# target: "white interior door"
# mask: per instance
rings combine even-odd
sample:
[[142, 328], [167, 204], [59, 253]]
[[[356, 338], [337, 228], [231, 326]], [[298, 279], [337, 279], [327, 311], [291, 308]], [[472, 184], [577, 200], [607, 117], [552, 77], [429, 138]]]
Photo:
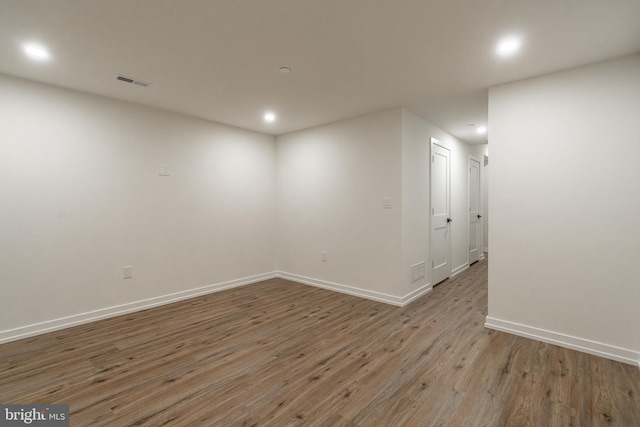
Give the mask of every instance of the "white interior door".
[[449, 277], [451, 273], [450, 258], [450, 222], [452, 221], [450, 215], [450, 151], [447, 149], [437, 144], [437, 140], [432, 138], [431, 151], [432, 156], [431, 171], [431, 259], [432, 263], [431, 276], [431, 284], [435, 285]]
[[479, 260], [481, 255], [482, 234], [482, 224], [480, 210], [480, 162], [470, 157], [469, 160], [469, 176], [468, 180], [469, 186], [469, 196], [468, 200], [469, 208], [469, 265]]

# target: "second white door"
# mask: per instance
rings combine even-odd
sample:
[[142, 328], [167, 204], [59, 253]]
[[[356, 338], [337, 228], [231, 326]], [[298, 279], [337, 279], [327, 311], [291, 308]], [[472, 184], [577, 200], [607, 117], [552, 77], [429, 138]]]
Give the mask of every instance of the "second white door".
[[469, 265], [479, 260], [482, 252], [481, 247], [482, 226], [480, 210], [480, 162], [470, 157], [469, 160], [469, 177], [468, 181], [469, 187], [469, 201], [468, 199], [469, 208]]
[[436, 285], [450, 276], [451, 272], [450, 259], [450, 224], [452, 220], [450, 216], [450, 154], [449, 150], [437, 144], [437, 140], [432, 139], [431, 180], [431, 259], [432, 263], [431, 274], [431, 281], [432, 285]]

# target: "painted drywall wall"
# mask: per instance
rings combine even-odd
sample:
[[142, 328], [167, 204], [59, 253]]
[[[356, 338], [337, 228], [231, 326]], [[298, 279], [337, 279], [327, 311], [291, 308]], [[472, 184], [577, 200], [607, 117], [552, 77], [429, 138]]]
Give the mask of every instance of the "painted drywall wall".
[[[400, 279], [402, 252], [401, 229], [402, 211], [401, 108], [351, 119], [277, 137], [278, 239], [278, 270], [296, 280], [392, 302], [394, 297], [402, 296], [405, 288]], [[391, 209], [383, 209], [383, 198], [391, 198]], [[322, 252], [326, 252], [327, 262], [322, 261]]]
[[491, 326], [552, 341], [631, 362], [640, 360], [640, 290], [637, 267], [640, 263], [640, 227], [637, 222], [640, 209], [640, 135], [638, 128], [640, 113], [640, 54], [492, 88], [489, 97], [489, 116], [491, 136], [490, 226], [491, 260], [489, 267], [489, 316], [486, 322]]
[[[468, 267], [468, 177], [467, 168], [469, 155], [481, 159], [487, 145], [473, 146], [464, 143], [427, 121], [403, 108], [402, 113], [402, 183], [403, 205], [402, 217], [403, 243], [403, 283], [408, 283], [407, 292], [412, 292], [430, 282], [429, 231], [430, 207], [430, 163], [431, 137], [436, 138], [440, 144], [451, 150], [451, 205], [453, 222], [451, 226], [451, 266], [454, 274]], [[411, 282], [410, 267], [425, 260], [427, 269], [427, 279], [425, 283], [421, 281]]]
[[[425, 286], [431, 286], [430, 271], [430, 229], [429, 225], [430, 213], [430, 138], [437, 130], [426, 121], [407, 110], [403, 108], [402, 113], [402, 238], [403, 249], [402, 270], [402, 282], [405, 286], [405, 294], [419, 290]], [[412, 281], [411, 266], [425, 262], [425, 277], [416, 281]]]
[[[400, 305], [429, 289], [429, 268], [425, 277], [412, 283], [410, 266], [423, 261], [429, 266], [429, 161], [430, 137], [435, 136], [452, 149], [454, 211], [466, 213], [466, 161], [470, 148], [428, 122], [400, 108], [290, 134], [275, 138], [184, 116], [9, 77], [0, 76], [2, 141], [0, 193], [3, 201], [0, 229], [5, 241], [0, 248], [0, 279], [2, 286], [0, 341], [192, 296], [273, 276], [277, 270], [290, 279]], [[460, 220], [453, 228], [462, 238], [451, 249], [460, 266], [466, 262], [466, 223]], [[122, 267], [133, 265], [133, 279], [123, 279]], [[167, 165], [170, 176], [158, 176], [158, 164]], [[390, 197], [391, 209], [382, 205]], [[29, 304], [37, 310], [23, 310]]]
[[[468, 181], [467, 166], [468, 156], [477, 149], [461, 142], [425, 120], [402, 108], [398, 108], [277, 137], [278, 187], [278, 270], [291, 279], [392, 303], [402, 304], [428, 290], [430, 283], [429, 234], [430, 138], [435, 137], [452, 150], [452, 209], [461, 219], [453, 224], [452, 258], [458, 271], [468, 266], [468, 234], [467, 213]], [[426, 276], [416, 281], [411, 280], [411, 266], [425, 261]], [[384, 197], [392, 197], [392, 209], [383, 209]], [[322, 261], [322, 252], [327, 252], [327, 262]]]
[[[489, 191], [490, 169], [489, 163], [484, 164], [484, 159], [483, 162], [483, 173], [482, 177], [483, 199], [483, 250], [488, 253], [489, 249], [489, 231], [488, 227], [489, 223]], [[483, 155], [483, 160], [486, 155], [488, 159], [488, 144]]]
[[[274, 272], [275, 220], [275, 138], [180, 115], [0, 75], [0, 332], [84, 313], [116, 307], [169, 294], [262, 275]], [[122, 266], [133, 266], [134, 278], [122, 280]], [[168, 164], [171, 176], [158, 176], [158, 164]]]
[[[452, 136], [434, 125], [410, 112], [405, 111], [404, 134], [407, 138], [403, 146], [405, 163], [403, 165], [404, 190], [410, 194], [419, 191], [430, 192], [430, 178], [426, 183], [426, 189], [424, 185], [416, 186], [418, 180], [425, 178], [415, 171], [418, 166], [423, 167], [420, 159], [425, 154], [424, 147], [425, 141], [430, 151], [430, 137], [436, 138], [441, 145], [449, 149], [451, 154], [450, 189], [451, 217], [453, 221], [450, 226], [451, 238], [451, 267], [453, 275], [469, 267], [468, 216], [468, 160], [470, 155], [482, 160], [480, 153], [484, 152], [486, 145], [474, 146], [465, 143]], [[407, 212], [405, 219], [409, 227], [418, 230], [417, 225], [420, 216], [424, 215], [424, 207], [420, 205], [413, 208], [412, 212]], [[428, 161], [430, 152], [426, 152]], [[408, 236], [414, 232], [406, 232]], [[427, 214], [429, 219], [430, 214], [428, 209]], [[412, 249], [407, 248], [410, 254]], [[415, 241], [413, 247], [419, 242]], [[481, 175], [483, 170], [481, 163]]]

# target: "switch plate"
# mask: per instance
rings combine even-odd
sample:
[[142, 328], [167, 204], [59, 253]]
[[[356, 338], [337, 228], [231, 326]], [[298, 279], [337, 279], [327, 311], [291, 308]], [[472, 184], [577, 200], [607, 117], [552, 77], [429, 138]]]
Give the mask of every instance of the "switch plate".
[[392, 198], [390, 197], [384, 197], [382, 201], [382, 208], [385, 209], [392, 209]]
[[126, 266], [124, 267], [123, 268], [123, 279], [129, 279], [133, 277], [133, 273], [132, 266]]
[[327, 262], [327, 252], [321, 252], [321, 258], [322, 262]]
[[169, 165], [163, 164], [158, 164], [158, 175], [161, 176], [170, 176], [170, 172]]

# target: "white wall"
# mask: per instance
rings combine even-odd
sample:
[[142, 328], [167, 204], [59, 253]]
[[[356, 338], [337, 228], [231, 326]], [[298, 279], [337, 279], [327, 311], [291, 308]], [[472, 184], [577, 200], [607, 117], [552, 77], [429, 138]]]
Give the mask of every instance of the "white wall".
[[[399, 278], [402, 255], [401, 226], [402, 195], [401, 190], [401, 109], [396, 109], [326, 125], [277, 137], [278, 233], [278, 269], [290, 278], [384, 300], [403, 295], [404, 285]], [[382, 209], [383, 197], [392, 197], [392, 209]], [[321, 262], [321, 252], [327, 252], [327, 262]]]
[[[403, 245], [402, 274], [402, 282], [405, 286], [405, 294], [419, 290], [425, 286], [431, 287], [430, 270], [430, 229], [429, 225], [430, 213], [430, 138], [437, 129], [429, 123], [407, 110], [403, 109], [402, 114], [402, 238]], [[411, 266], [421, 262], [425, 262], [425, 277], [415, 282], [411, 281]]]
[[638, 219], [640, 211], [640, 54], [501, 86], [491, 89], [489, 105], [491, 140], [490, 222], [491, 258], [489, 269], [489, 326], [556, 342], [633, 363], [640, 360], [640, 289], [638, 277], [640, 230]]
[[[489, 197], [490, 163], [490, 159], [488, 164], [484, 165], [483, 170], [482, 182], [483, 194], [483, 250], [488, 253], [489, 247], [489, 231], [488, 227], [489, 221]], [[482, 156], [488, 156], [488, 145], [486, 151]]]
[[[476, 150], [408, 111], [400, 108], [351, 119], [277, 137], [278, 181], [278, 268], [287, 278], [400, 305], [430, 289], [429, 226], [430, 138], [435, 137], [452, 150], [452, 208], [460, 219], [452, 224], [452, 249], [453, 265], [459, 270], [468, 266], [468, 234], [467, 212], [468, 182], [467, 165], [469, 154]], [[411, 281], [411, 266], [424, 261], [427, 267], [426, 277], [415, 282]], [[393, 209], [382, 209], [383, 197], [392, 197]], [[321, 252], [327, 252], [328, 262], [321, 262]]]
[[[100, 315], [131, 306], [134, 302], [230, 281], [234, 283], [255, 280], [275, 270], [275, 141], [272, 137], [149, 108], [0, 75], [0, 339], [93, 316], [80, 314], [96, 310]], [[169, 164], [172, 176], [160, 177], [156, 171], [159, 163]], [[133, 265], [134, 279], [122, 280], [122, 266]], [[39, 322], [49, 322], [38, 327], [27, 327]], [[59, 318], [81, 315], [64, 321]]]
[[[414, 291], [425, 284], [421, 281], [410, 283], [410, 266], [426, 260], [427, 272], [427, 282], [430, 282], [429, 277], [431, 260], [429, 256], [430, 182], [430, 155], [431, 137], [436, 138], [440, 144], [451, 150], [451, 215], [454, 220], [451, 224], [451, 266], [454, 273], [459, 272], [468, 267], [469, 252], [468, 247], [468, 159], [471, 154], [482, 162], [482, 155], [486, 150], [486, 145], [472, 146], [462, 142], [429, 122], [408, 111], [403, 109], [402, 142], [403, 241], [403, 281], [410, 284], [406, 292]], [[483, 169], [481, 164], [481, 174]]]
[[[428, 170], [426, 176], [424, 169], [430, 168], [429, 158], [430, 142], [431, 137], [436, 138], [441, 145], [449, 149], [451, 154], [451, 217], [453, 221], [451, 225], [451, 267], [454, 274], [468, 267], [469, 254], [468, 229], [468, 160], [470, 155], [481, 161], [481, 175], [483, 172], [482, 153], [486, 152], [487, 145], [472, 146], [461, 141], [432, 124], [408, 111], [403, 110], [403, 194], [407, 197], [411, 196], [418, 202], [413, 206], [406, 205], [410, 210], [404, 213], [405, 233], [405, 239], [409, 245], [406, 249], [409, 260], [418, 258], [418, 254], [424, 253], [425, 249], [416, 250], [422, 243], [417, 240], [418, 232], [422, 232], [420, 227], [429, 227], [423, 220], [425, 214], [423, 198], [417, 198], [416, 193], [428, 194], [430, 190], [430, 176]], [[428, 206], [425, 217], [430, 218]], [[423, 164], [426, 155], [427, 165]], [[428, 240], [426, 250], [428, 253]]]
[[[276, 271], [290, 279], [395, 304], [403, 304], [429, 290], [429, 153], [431, 136], [452, 150], [453, 266], [458, 271], [467, 266], [467, 158], [474, 149], [404, 109], [399, 108], [293, 133], [275, 138], [180, 115], [0, 75], [0, 128], [2, 132], [0, 164], [0, 235], [4, 237], [0, 250], [0, 341], [73, 324], [271, 277]], [[425, 261], [427, 277], [412, 283], [410, 265]], [[157, 165], [166, 163], [172, 172], [170, 177], [158, 177]], [[133, 265], [134, 279], [122, 279], [122, 266]], [[383, 209], [383, 198], [392, 198], [392, 209]], [[321, 253], [327, 252], [327, 261], [323, 263]]]

